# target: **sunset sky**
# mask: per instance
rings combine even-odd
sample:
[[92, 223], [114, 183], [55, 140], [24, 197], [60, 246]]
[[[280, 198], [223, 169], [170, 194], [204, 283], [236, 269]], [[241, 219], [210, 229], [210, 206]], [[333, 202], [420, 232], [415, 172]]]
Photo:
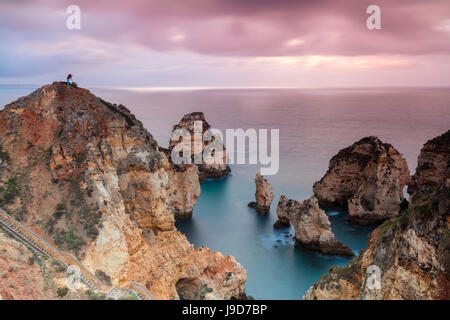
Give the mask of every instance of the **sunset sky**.
[[[85, 86], [160, 87], [343, 87], [366, 86], [450, 86], [450, 0], [333, 0], [132, 0], [122, 1], [92, 0], [88, 1], [72, 0], [0, 0], [0, 31], [1, 45], [0, 84], [41, 84], [64, 79], [67, 73], [73, 73], [75, 81]], [[81, 30], [66, 29], [66, 7], [76, 3], [81, 9]], [[368, 30], [366, 9], [371, 3], [381, 7], [381, 30]]]

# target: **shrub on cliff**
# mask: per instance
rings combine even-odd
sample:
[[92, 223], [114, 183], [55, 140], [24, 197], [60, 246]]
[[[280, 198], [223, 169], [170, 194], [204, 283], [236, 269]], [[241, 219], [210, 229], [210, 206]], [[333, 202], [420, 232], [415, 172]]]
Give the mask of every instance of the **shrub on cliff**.
[[57, 290], [57, 296], [61, 298], [66, 296], [68, 294], [69, 290], [70, 289], [66, 286], [62, 287], [59, 287]]
[[4, 206], [13, 202], [13, 201], [20, 193], [20, 187], [17, 182], [15, 178], [10, 178], [6, 183], [4, 187], [0, 188], [1, 197], [0, 198], [0, 206]]

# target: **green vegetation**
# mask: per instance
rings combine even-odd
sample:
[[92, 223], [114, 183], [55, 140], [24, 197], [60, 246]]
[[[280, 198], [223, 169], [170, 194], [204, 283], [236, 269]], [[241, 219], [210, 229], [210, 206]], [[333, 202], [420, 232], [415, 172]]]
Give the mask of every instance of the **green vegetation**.
[[72, 178], [70, 181], [70, 198], [71, 196], [70, 204], [73, 206], [80, 206], [85, 205], [84, 197], [83, 192], [80, 187], [80, 179], [78, 178]]
[[127, 296], [122, 296], [118, 299], [121, 300], [138, 300], [138, 298], [134, 292], [129, 292], [131, 293]]
[[393, 236], [394, 232], [392, 231], [395, 229], [397, 225], [398, 217], [396, 217], [385, 221], [382, 225], [377, 228], [382, 231], [382, 242], [386, 244], [387, 243], [390, 241]]
[[17, 178], [10, 178], [3, 187], [0, 187], [0, 206], [4, 206], [12, 203], [16, 197], [20, 195], [20, 187], [16, 179]]
[[100, 221], [102, 214], [94, 207], [89, 205], [84, 198], [84, 194], [79, 185], [80, 184], [79, 180], [75, 179], [71, 181], [70, 190], [71, 199], [70, 201], [70, 205], [77, 208], [76, 213], [88, 237], [92, 239], [96, 238], [98, 235], [98, 231], [97, 226]]
[[85, 154], [83, 153], [75, 153], [71, 156], [76, 160], [74, 161], [78, 164], [76, 165], [81, 165], [85, 160]]
[[57, 296], [61, 298], [66, 296], [68, 294], [69, 290], [70, 289], [66, 286], [62, 287], [59, 287], [57, 290]]
[[81, 215], [83, 227], [86, 232], [87, 236], [91, 238], [92, 239], [96, 238], [98, 236], [98, 232], [97, 225], [100, 221], [101, 217], [102, 216], [100, 212], [96, 210], [91, 208], [88, 208], [81, 212]]
[[67, 248], [67, 249], [75, 251], [77, 253], [85, 243], [80, 237], [76, 235], [71, 231], [65, 231], [61, 230], [56, 234], [55, 241], [55, 242], [58, 246]]
[[0, 146], [0, 159], [2, 163], [5, 162], [10, 162], [10, 158], [9, 154], [5, 151], [3, 151], [1, 144]]
[[444, 233], [443, 238], [443, 242], [442, 240], [443, 245], [447, 247], [450, 246], [450, 232], [449, 230], [445, 230]]
[[381, 234], [386, 235], [387, 231], [396, 225], [396, 221], [395, 218], [391, 218], [391, 219], [385, 221], [377, 228], [383, 233]]
[[442, 235], [442, 244], [446, 249], [450, 248], [450, 230], [444, 230], [444, 233]]
[[403, 231], [406, 228], [409, 222], [409, 219], [408, 212], [404, 212], [404, 213], [400, 215], [398, 221], [399, 225]]
[[353, 279], [354, 275], [354, 270], [348, 265], [346, 266], [339, 266], [331, 267], [329, 270], [330, 273], [334, 273], [335, 274], [340, 278], [350, 281]]
[[24, 215], [23, 210], [19, 209], [12, 211], [12, 216], [17, 220], [22, 221], [24, 217]]
[[100, 293], [90, 290], [86, 290], [85, 292], [90, 300], [106, 300], [106, 296], [104, 294]]
[[65, 202], [65, 201], [58, 203], [54, 212], [53, 216], [48, 219], [45, 225], [45, 228], [49, 234], [54, 232], [54, 228], [58, 220], [62, 217], [66, 215], [67, 215], [67, 206]]
[[95, 276], [99, 279], [105, 283], [109, 286], [113, 285], [112, 284], [110, 276], [109, 276], [104, 272], [103, 271], [98, 269], [98, 270], [95, 271]]
[[[411, 212], [407, 211], [396, 217], [390, 219], [383, 222], [378, 228], [382, 233], [383, 239], [382, 237], [382, 242], [385, 243], [389, 242], [391, 237], [392, 237], [396, 229], [397, 228], [401, 228], [399, 229], [404, 230], [407, 226], [409, 222], [409, 217], [410, 213]], [[387, 232], [390, 231], [392, 232]]]
[[57, 204], [56, 209], [54, 213], [54, 217], [58, 219], [62, 216], [66, 214], [67, 210], [67, 207], [65, 202], [62, 202]]
[[414, 202], [410, 208], [409, 207], [410, 211], [414, 211], [418, 216], [422, 218], [431, 215], [433, 211], [433, 204], [432, 197], [435, 192], [434, 191], [425, 194], [420, 197], [414, 201]]
[[[333, 280], [339, 279], [343, 279], [350, 282], [357, 282], [358, 280], [356, 277], [357, 274], [360, 273], [360, 264], [362, 260], [364, 254], [364, 250], [360, 250], [358, 256], [356, 256], [345, 266], [336, 266], [329, 268], [329, 272], [327, 275], [323, 275], [319, 280], [318, 284], [321, 289], [324, 289], [326, 285], [332, 284]], [[335, 283], [338, 285], [338, 282]]]
[[53, 148], [51, 145], [50, 147], [44, 150], [43, 153], [43, 158], [46, 164], [49, 164], [51, 159], [52, 159], [53, 153]]
[[62, 264], [58, 261], [56, 260], [52, 260], [51, 264], [55, 267], [55, 271], [58, 272], [66, 272], [67, 268]]
[[200, 299], [204, 299], [207, 294], [213, 292], [213, 288], [207, 287], [202, 288], [199, 292], [199, 295]]
[[39, 147], [39, 151], [33, 154], [31, 159], [30, 160], [30, 167], [33, 167], [39, 164], [45, 164], [48, 168], [49, 166], [53, 156], [53, 147], [51, 146], [45, 149], [41, 147]]
[[95, 205], [90, 205], [85, 199], [85, 192], [80, 187], [80, 178], [74, 173], [69, 181], [69, 191], [66, 199], [58, 203], [52, 216], [46, 222], [45, 227], [48, 233], [51, 234], [56, 244], [62, 248], [74, 251], [76, 255], [85, 244], [86, 236], [91, 239], [95, 239], [98, 235], [98, 224], [100, 223], [102, 215]]
[[56, 224], [57, 220], [56, 221], [55, 217], [51, 217], [45, 224], [45, 228], [48, 233], [51, 234], [54, 232], [54, 228]]

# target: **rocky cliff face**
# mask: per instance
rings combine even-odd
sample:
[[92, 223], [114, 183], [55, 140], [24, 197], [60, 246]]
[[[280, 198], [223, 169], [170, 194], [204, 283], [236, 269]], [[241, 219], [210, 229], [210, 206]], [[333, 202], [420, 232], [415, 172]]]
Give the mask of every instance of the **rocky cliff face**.
[[[450, 145], [447, 133], [427, 142], [419, 155], [419, 162], [416, 173], [413, 177], [413, 187], [408, 189], [412, 192], [409, 209], [398, 217], [392, 218], [373, 231], [370, 237], [367, 250], [354, 259], [347, 267], [339, 267], [331, 268], [329, 274], [322, 277], [319, 282], [312, 286], [305, 296], [304, 299], [450, 299], [450, 177], [447, 165], [431, 165], [436, 164], [449, 163], [450, 159], [449, 155]], [[370, 286], [374, 278], [368, 272], [370, 266], [375, 266], [380, 269], [379, 287]]]
[[382, 143], [377, 137], [365, 137], [351, 146], [341, 150], [330, 161], [329, 169], [323, 178], [314, 184], [313, 189], [314, 193], [321, 205], [330, 206], [348, 207], [350, 221], [362, 224], [375, 223], [398, 215], [405, 202], [403, 195], [403, 188], [409, 180], [409, 170], [406, 162], [402, 155], [390, 144]]
[[440, 136], [426, 142], [423, 147], [418, 158], [418, 163], [415, 174], [412, 177], [411, 181], [408, 185], [408, 194], [413, 195], [416, 193], [429, 191], [437, 187], [442, 184], [445, 178], [449, 176], [450, 168], [450, 130]]
[[45, 290], [46, 284], [46, 280], [38, 265], [34, 259], [33, 254], [21, 243], [9, 237], [0, 230], [0, 297], [5, 300], [36, 299], [52, 299], [51, 290]]
[[[207, 178], [216, 179], [224, 177], [229, 174], [231, 170], [227, 164], [227, 155], [226, 150], [221, 139], [216, 142], [217, 136], [207, 137], [199, 142], [200, 148], [195, 148], [194, 138], [196, 133], [195, 130], [198, 129], [197, 133], [202, 137], [211, 129], [211, 127], [205, 118], [203, 112], [195, 112], [186, 115], [180, 120], [178, 124], [173, 127], [173, 132], [180, 129], [186, 130], [190, 136], [190, 141], [184, 141], [191, 149], [191, 163], [195, 164], [198, 171], [198, 175], [201, 182], [207, 179]], [[216, 145], [223, 151], [222, 155], [218, 161], [212, 161], [208, 163], [203, 159], [202, 154], [205, 150], [213, 155], [218, 150], [214, 150]], [[182, 138], [178, 140], [171, 140], [169, 144], [169, 151], [172, 151], [173, 147], [184, 140]], [[199, 128], [195, 128], [195, 122], [201, 122], [201, 126]], [[200, 159], [201, 163], [197, 160]]]
[[314, 196], [309, 199], [305, 200], [301, 203], [295, 200], [289, 199], [282, 195], [278, 203], [277, 210], [278, 220], [274, 225], [277, 227], [291, 223], [295, 231], [295, 241], [296, 245], [310, 249], [319, 251], [324, 254], [350, 256], [354, 255], [350, 248], [344, 245], [339, 241], [334, 238], [334, 234], [331, 229], [331, 225], [325, 212], [319, 208], [318, 201]]
[[141, 123], [124, 106], [111, 104], [96, 97], [86, 90], [55, 82], [9, 104], [0, 113], [0, 206], [54, 245], [77, 254], [78, 258], [92, 273], [100, 272], [110, 277], [113, 284], [118, 286], [131, 280], [144, 284], [156, 299], [175, 299], [184, 297], [187, 290], [198, 298], [213, 298], [226, 299], [242, 296], [247, 273], [233, 257], [203, 248], [196, 250], [174, 226], [174, 213], [190, 213], [200, 192], [197, 174], [194, 166], [177, 167], [173, 165]]
[[250, 202], [248, 205], [256, 210], [260, 215], [265, 215], [269, 212], [271, 203], [274, 197], [273, 191], [271, 186], [267, 179], [264, 178], [261, 174], [257, 173], [255, 177], [256, 192], [255, 193], [255, 202]]

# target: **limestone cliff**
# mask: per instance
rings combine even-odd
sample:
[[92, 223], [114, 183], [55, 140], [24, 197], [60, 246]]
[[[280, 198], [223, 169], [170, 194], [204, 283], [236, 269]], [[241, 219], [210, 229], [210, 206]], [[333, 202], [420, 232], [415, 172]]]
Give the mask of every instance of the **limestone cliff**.
[[418, 162], [416, 172], [412, 177], [411, 181], [408, 185], [408, 193], [411, 195], [421, 192], [425, 192], [437, 187], [449, 176], [450, 168], [450, 130], [440, 136], [426, 142], [423, 147], [418, 158]]
[[322, 179], [314, 184], [313, 188], [314, 194], [322, 206], [331, 206], [348, 207], [350, 221], [362, 224], [375, 223], [398, 215], [405, 202], [403, 195], [403, 189], [409, 178], [409, 170], [405, 159], [391, 144], [382, 143], [377, 137], [365, 137], [351, 146], [341, 150], [330, 161], [329, 169]]
[[6, 106], [0, 113], [0, 206], [43, 238], [64, 250], [73, 252], [92, 273], [104, 274], [117, 286], [132, 280], [144, 284], [156, 299], [175, 299], [186, 296], [186, 290], [199, 299], [209, 298], [226, 299], [243, 296], [246, 271], [233, 257], [203, 248], [196, 250], [174, 226], [174, 214], [191, 212], [200, 191], [196, 170], [194, 166], [177, 167], [171, 163], [166, 154], [138, 120], [123, 105], [113, 105], [93, 95], [87, 90], [54, 82]]
[[51, 290], [45, 290], [46, 284], [46, 280], [32, 254], [23, 244], [7, 236], [8, 235], [0, 230], [0, 297], [5, 300], [36, 299], [52, 299]]
[[331, 229], [331, 225], [325, 212], [319, 208], [318, 201], [314, 196], [309, 199], [305, 200], [301, 203], [293, 199], [289, 199], [282, 195], [278, 203], [277, 210], [278, 221], [275, 223], [275, 227], [279, 227], [291, 223], [295, 231], [295, 245], [319, 251], [325, 254], [333, 255], [354, 256], [352, 250], [336, 239]]
[[255, 177], [256, 192], [255, 193], [255, 201], [248, 204], [248, 205], [256, 210], [260, 215], [265, 215], [269, 212], [271, 203], [273, 201], [274, 195], [272, 188], [268, 180], [264, 178], [261, 174], [257, 173]]
[[[205, 133], [210, 132], [211, 126], [207, 121], [203, 112], [194, 112], [184, 116], [173, 128], [173, 132], [180, 129], [185, 130], [190, 134], [190, 141], [184, 141], [191, 150], [191, 163], [195, 164], [196, 169], [197, 168], [200, 181], [206, 180], [207, 178], [216, 179], [224, 177], [229, 174], [231, 170], [227, 164], [227, 155], [226, 150], [220, 137], [216, 136], [205, 136]], [[222, 150], [222, 155], [218, 161], [211, 161], [208, 164], [202, 156], [205, 150], [210, 153], [220, 152], [214, 148], [215, 144]], [[173, 147], [184, 140], [182, 136], [179, 140], [171, 140], [169, 143], [169, 151], [172, 151]], [[198, 133], [200, 140], [198, 151], [195, 145], [194, 139]], [[199, 122], [201, 125], [199, 128], [195, 127], [195, 122]]]
[[[448, 164], [450, 160], [450, 145], [449, 132], [443, 135], [427, 142], [420, 153], [417, 170], [412, 179], [411, 198], [408, 210], [398, 217], [390, 219], [374, 230], [370, 236], [367, 250], [361, 254], [345, 267], [339, 267], [331, 268], [329, 274], [322, 277], [319, 282], [313, 285], [304, 297], [306, 299], [450, 299], [450, 177]], [[379, 268], [380, 273], [379, 282], [380, 286], [376, 287], [370, 285], [374, 279], [368, 270], [370, 266]]]

